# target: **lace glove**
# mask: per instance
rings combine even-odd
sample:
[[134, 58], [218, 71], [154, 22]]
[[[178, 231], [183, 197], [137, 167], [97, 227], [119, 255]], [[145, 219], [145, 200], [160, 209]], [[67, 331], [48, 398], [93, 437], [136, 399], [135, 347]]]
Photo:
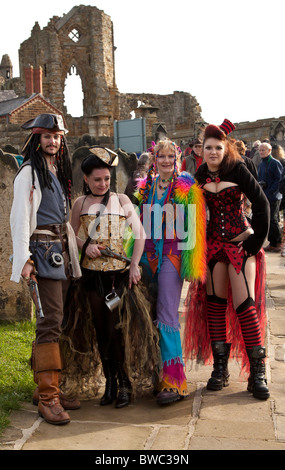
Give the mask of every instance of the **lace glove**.
[[263, 241], [261, 241], [253, 234], [243, 241], [243, 247], [244, 251], [246, 251], [248, 256], [253, 256], [257, 254], [259, 252], [263, 245]]

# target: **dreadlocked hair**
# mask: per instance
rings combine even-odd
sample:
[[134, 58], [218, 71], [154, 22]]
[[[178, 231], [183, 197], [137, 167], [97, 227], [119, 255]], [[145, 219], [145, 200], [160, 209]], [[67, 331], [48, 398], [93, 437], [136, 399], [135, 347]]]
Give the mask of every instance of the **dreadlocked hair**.
[[[45, 187], [52, 190], [52, 179], [48, 167], [47, 162], [42, 152], [40, 145], [40, 134], [35, 134], [30, 137], [29, 136], [24, 147], [25, 149], [23, 152], [24, 159], [23, 163], [29, 160], [31, 162], [32, 174], [32, 185], [35, 186], [35, 171], [36, 171], [41, 189]], [[62, 136], [60, 149], [56, 155], [57, 176], [66, 198], [68, 199], [70, 208], [71, 208], [71, 187], [73, 182], [72, 173], [72, 169], [66, 140], [65, 136]]]

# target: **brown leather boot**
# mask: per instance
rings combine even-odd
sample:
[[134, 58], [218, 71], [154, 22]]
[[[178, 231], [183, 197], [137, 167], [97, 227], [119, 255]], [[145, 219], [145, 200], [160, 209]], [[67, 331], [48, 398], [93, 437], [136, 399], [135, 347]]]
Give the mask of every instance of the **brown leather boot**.
[[[65, 410], [75, 410], [79, 409], [81, 405], [79, 400], [75, 397], [69, 397], [65, 396], [61, 391], [59, 394], [60, 403]], [[31, 366], [32, 371], [33, 369], [34, 378], [34, 382], [38, 385], [38, 378], [37, 373], [35, 369], [35, 353], [36, 343], [35, 340], [32, 344]], [[38, 406], [39, 400], [39, 388], [37, 386], [33, 393], [32, 402], [35, 406]], [[61, 380], [61, 375], [59, 372], [59, 385]]]
[[[75, 397], [67, 397], [63, 394], [60, 391], [59, 396], [60, 402], [62, 406], [65, 410], [76, 410], [80, 408], [80, 401]], [[36, 406], [38, 406], [39, 400], [39, 389], [37, 386], [34, 391], [32, 399], [32, 403]]]
[[70, 422], [70, 418], [67, 412], [65, 411], [60, 403], [59, 394], [59, 372], [61, 368], [60, 348], [58, 343], [45, 343], [41, 344], [36, 344], [35, 351], [35, 370], [37, 375], [37, 379], [39, 391], [39, 398], [38, 409], [39, 415], [45, 419], [48, 423], [58, 425], [66, 424]]

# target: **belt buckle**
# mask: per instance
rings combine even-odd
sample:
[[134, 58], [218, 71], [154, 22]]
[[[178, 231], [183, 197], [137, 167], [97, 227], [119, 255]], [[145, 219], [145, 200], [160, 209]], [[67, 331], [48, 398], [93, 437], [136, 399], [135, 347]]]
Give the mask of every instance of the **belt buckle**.
[[53, 224], [52, 227], [51, 226], [53, 232], [57, 234], [60, 234], [61, 233], [60, 229], [60, 225], [58, 224]]

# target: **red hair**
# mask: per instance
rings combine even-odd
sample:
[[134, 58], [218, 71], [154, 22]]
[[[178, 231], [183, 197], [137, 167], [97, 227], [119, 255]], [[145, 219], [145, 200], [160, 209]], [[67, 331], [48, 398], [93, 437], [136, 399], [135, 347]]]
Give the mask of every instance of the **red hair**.
[[206, 141], [210, 138], [214, 138], [221, 141], [225, 144], [225, 152], [223, 160], [221, 164], [220, 171], [221, 174], [227, 174], [232, 170], [235, 165], [237, 161], [241, 161], [243, 160], [236, 149], [229, 140], [226, 135], [220, 127], [210, 124], [205, 128], [203, 140], [203, 149]]

